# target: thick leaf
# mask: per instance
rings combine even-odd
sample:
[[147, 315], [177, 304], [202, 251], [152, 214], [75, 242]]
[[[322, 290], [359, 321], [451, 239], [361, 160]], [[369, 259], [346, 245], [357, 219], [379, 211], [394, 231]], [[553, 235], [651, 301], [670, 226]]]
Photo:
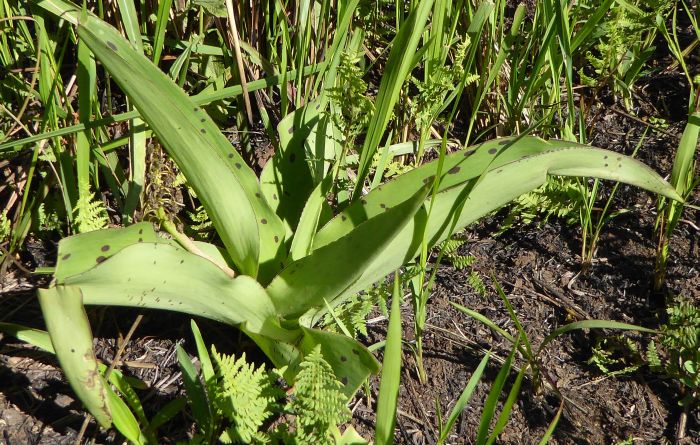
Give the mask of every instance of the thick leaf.
[[156, 242], [144, 242], [125, 247], [118, 254], [106, 259], [85, 272], [59, 279], [57, 270], [57, 283], [81, 287], [85, 304], [130, 306], [172, 310], [210, 318], [234, 326], [245, 323], [247, 329], [254, 332], [263, 332], [266, 320], [275, 314], [274, 306], [262, 287], [253, 279], [247, 276], [241, 276], [231, 279], [212, 262], [172, 245]]
[[76, 394], [101, 425], [106, 428], [110, 426], [112, 421], [112, 415], [107, 401], [108, 393], [103, 379], [98, 370], [98, 366], [93, 350], [91, 330], [84, 309], [80, 289], [76, 287], [66, 286], [60, 286], [47, 289], [39, 289], [39, 301], [56, 355], [69, 383]]
[[[338, 296], [347, 294], [347, 288], [356, 287], [357, 281], [363, 279], [370, 265], [385, 254], [386, 249], [397, 234], [402, 233], [407, 223], [412, 222], [415, 214], [422, 205], [429, 190], [427, 186], [421, 188], [409, 199], [391, 208], [385, 207], [384, 212], [356, 227], [353, 231], [334, 242], [316, 250], [310, 255], [292, 263], [279, 274], [267, 288], [268, 294], [274, 303], [277, 313], [286, 317], [296, 317], [306, 312], [313, 307], [324, 308], [324, 300], [333, 306]], [[306, 325], [312, 326], [313, 322], [307, 320]]]
[[50, 336], [48, 332], [20, 325], [12, 323], [0, 322], [0, 331], [13, 336], [20, 340], [50, 353], [55, 353]]
[[[463, 186], [468, 181], [479, 177], [485, 172], [496, 171], [506, 165], [514, 163], [521, 166], [533, 165], [540, 174], [586, 176], [597, 177], [629, 183], [674, 199], [679, 199], [664, 180], [645, 165], [631, 158], [611, 152], [564, 141], [547, 141], [534, 137], [525, 136], [492, 140], [448, 155], [444, 161], [443, 169], [445, 173], [441, 179], [439, 191], [442, 192], [459, 185]], [[400, 176], [382, 185], [338, 215], [318, 233], [313, 246], [317, 248], [333, 241], [364, 221], [384, 211], [382, 205], [391, 206], [404, 201], [426, 183], [431, 182], [437, 171], [437, 161], [433, 161]], [[515, 167], [516, 173], [506, 180], [515, 183], [529, 173]]]
[[[81, 261], [81, 255], [74, 255], [78, 251], [88, 253], [82, 256], [91, 258], [100, 244], [117, 245], [112, 239], [133, 241], [133, 235], [145, 235], [151, 229], [149, 224], [102, 232], [102, 238], [91, 233], [62, 240], [58, 250], [64, 255], [71, 254], [69, 259], [58, 265], [56, 287], [49, 290], [64, 288], [67, 284], [81, 286], [85, 304], [113, 305], [172, 310], [205, 317], [239, 327], [254, 340], [278, 367], [288, 366], [288, 377], [293, 378], [302, 359], [317, 343], [321, 343], [326, 360], [330, 363], [337, 375], [347, 377], [349, 383], [343, 388], [351, 396], [368, 375], [377, 371], [378, 366], [370, 353], [354, 339], [302, 328], [292, 321], [281, 326], [271, 299], [260, 285], [250, 277], [241, 276], [231, 279], [220, 268], [210, 261], [164, 241], [135, 243], [119, 249], [108, 249], [110, 256], [100, 261]], [[76, 262], [70, 275], [60, 270], [75, 256]], [[218, 253], [213, 246], [200, 243], [199, 248], [206, 246], [207, 253], [214, 256]], [[340, 356], [341, 352], [356, 359], [350, 367]], [[211, 376], [211, 363], [203, 367], [203, 371]], [[198, 350], [203, 348], [198, 339]]]
[[60, 283], [67, 277], [82, 273], [94, 267], [117, 253], [127, 246], [139, 243], [161, 243], [168, 244], [172, 242], [157, 236], [150, 223], [141, 223], [123, 228], [108, 229], [90, 232], [62, 239], [59, 244], [55, 277], [56, 281]]
[[[546, 142], [532, 136], [491, 141], [474, 148], [452, 154], [445, 159], [440, 187], [434, 201], [426, 231], [430, 245], [435, 245], [451, 234], [504, 205], [515, 198], [542, 185], [549, 174], [597, 177], [633, 184], [674, 199], [680, 198], [673, 188], [649, 168], [634, 159], [608, 151], [562, 142]], [[432, 180], [437, 168], [437, 162], [425, 165], [379, 187], [338, 215], [318, 232], [314, 240], [314, 248], [318, 250], [346, 235], [365, 222], [404, 200]], [[422, 209], [415, 214], [413, 221], [406, 224], [383, 251], [364, 267], [363, 274], [336, 297], [340, 298], [356, 293], [382, 278], [419, 254], [420, 243], [416, 243], [416, 230], [425, 224], [426, 213]], [[318, 316], [310, 313], [307, 318]]]
[[352, 396], [368, 377], [370, 373], [375, 374], [379, 371], [379, 365], [372, 353], [354, 339], [341, 334], [302, 327], [304, 334], [299, 345], [302, 357], [310, 353], [319, 343], [324, 358], [332, 367], [336, 376], [343, 385], [342, 391], [348, 396]]
[[284, 232], [282, 224], [263, 197], [256, 176], [207, 114], [199, 107], [170, 79], [119, 35], [115, 29], [92, 15], [78, 25], [78, 35], [89, 47], [125, 92], [183, 172], [205, 207], [235, 264], [242, 273], [256, 277], [260, 266], [262, 277], [271, 277], [280, 266], [279, 259], [284, 254], [280, 247]]
[[305, 144], [310, 135], [319, 122], [319, 113], [313, 104], [301, 108], [285, 116], [278, 125], [278, 132], [280, 140], [279, 149], [266, 165], [261, 173], [260, 182], [265, 197], [281, 220], [285, 223], [288, 239], [295, 230], [307, 199], [314, 187], [314, 182], [309, 165], [307, 161]]

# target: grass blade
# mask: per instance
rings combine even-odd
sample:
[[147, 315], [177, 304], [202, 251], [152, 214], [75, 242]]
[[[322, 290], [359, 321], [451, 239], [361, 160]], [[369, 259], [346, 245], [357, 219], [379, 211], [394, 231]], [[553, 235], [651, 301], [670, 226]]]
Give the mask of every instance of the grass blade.
[[429, 14], [432, 7], [433, 0], [422, 0], [418, 4], [411, 16], [404, 22], [392, 44], [392, 47], [384, 74], [381, 80], [376, 100], [376, 109], [370, 121], [364, 144], [360, 153], [356, 187], [353, 193], [353, 200], [358, 199], [361, 194], [364, 181], [369, 172], [370, 165], [391, 116], [395, 104], [398, 99], [404, 81], [413, 67], [415, 53]]
[[184, 386], [187, 392], [187, 398], [190, 403], [192, 409], [192, 413], [199, 428], [210, 434], [212, 423], [212, 413], [208, 402], [205, 388], [201, 382], [193, 364], [188, 355], [180, 345], [177, 345], [177, 356], [179, 365], [182, 372]]
[[490, 358], [490, 352], [487, 352], [473, 373], [455, 405], [451, 411], [446, 423], [441, 428], [440, 436], [437, 443], [440, 445], [444, 443], [457, 420], [466, 407], [483, 373]]
[[508, 357], [502, 366], [485, 401], [475, 444], [480, 445], [486, 444], [489, 428], [495, 412], [501, 392], [511, 368], [514, 355], [519, 345], [519, 337], [514, 344]]
[[635, 325], [609, 320], [582, 320], [584, 321], [575, 322], [565, 325], [555, 330], [545, 337], [539, 348], [538, 354], [546, 345], [557, 337], [563, 334], [574, 330], [585, 329], [608, 329], [631, 330], [648, 333], [656, 333], [659, 331]]
[[377, 445], [389, 445], [393, 444], [401, 370], [401, 355], [402, 335], [400, 305], [401, 297], [400, 280], [397, 272], [394, 278], [394, 286], [390, 316], [383, 362], [377, 408], [375, 438]]

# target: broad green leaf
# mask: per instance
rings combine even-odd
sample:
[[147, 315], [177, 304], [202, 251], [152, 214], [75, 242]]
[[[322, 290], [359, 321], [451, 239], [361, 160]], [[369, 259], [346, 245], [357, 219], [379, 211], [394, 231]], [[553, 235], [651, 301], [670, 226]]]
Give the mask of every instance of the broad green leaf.
[[0, 322], [0, 331], [13, 336], [20, 340], [50, 353], [55, 353], [50, 336], [48, 332], [20, 325], [12, 323]]
[[104, 260], [85, 272], [59, 279], [60, 266], [57, 272], [56, 285], [80, 286], [85, 304], [129, 306], [171, 310], [209, 318], [235, 326], [245, 323], [246, 329], [256, 332], [263, 332], [266, 320], [275, 316], [274, 306], [262, 287], [252, 278], [242, 275], [232, 279], [213, 263], [176, 246], [158, 242], [145, 242], [131, 245], [122, 249], [119, 253]]
[[278, 133], [280, 140], [280, 145], [278, 150], [265, 166], [261, 174], [260, 180], [263, 193], [268, 202], [285, 225], [289, 240], [296, 229], [301, 214], [308, 197], [314, 188], [313, 179], [306, 155], [305, 143], [314, 128], [319, 124], [319, 113], [313, 105], [303, 107], [284, 117], [278, 125]]
[[69, 383], [79, 398], [93, 415], [102, 427], [108, 428], [112, 422], [112, 414], [107, 400], [108, 390], [103, 379], [98, 370], [97, 362], [93, 350], [91, 329], [85, 313], [80, 289], [72, 286], [60, 286], [47, 289], [38, 289], [39, 300], [47, 327], [56, 355]]
[[[79, 251], [88, 253], [84, 256], [91, 258], [101, 244], [116, 245], [110, 239], [129, 240], [134, 244], [114, 250], [108, 249], [110, 256], [100, 261], [82, 261], [82, 267], [73, 266], [71, 275], [60, 270], [68, 265], [68, 260], [58, 264], [56, 287], [50, 289], [64, 288], [66, 284], [81, 286], [85, 304], [112, 305], [172, 310], [205, 317], [239, 327], [254, 340], [278, 367], [288, 366], [288, 375], [291, 379], [296, 372], [296, 366], [318, 341], [325, 344], [322, 351], [338, 376], [342, 372], [350, 383], [343, 388], [351, 396], [369, 374], [376, 372], [377, 364], [371, 354], [354, 339], [301, 328], [293, 321], [281, 325], [271, 299], [260, 285], [250, 277], [241, 276], [231, 279], [220, 268], [210, 261], [167, 242], [133, 242], [134, 235], [145, 235], [151, 226], [144, 224], [116, 230], [102, 231], [102, 237], [98, 237], [95, 232], [62, 240], [58, 250], [65, 255]], [[339, 351], [347, 351], [345, 357], [361, 357], [350, 366], [337, 355]], [[211, 368], [202, 355], [203, 373], [211, 375]], [[208, 246], [206, 253], [215, 255], [217, 251], [214, 246], [198, 243], [199, 247]], [[206, 348], [197, 341], [199, 350]]]
[[78, 25], [78, 35], [89, 47], [125, 92], [183, 172], [207, 211], [235, 264], [242, 273], [256, 277], [260, 267], [262, 278], [269, 277], [280, 267], [279, 259], [284, 253], [280, 247], [284, 232], [282, 224], [262, 196], [256, 176], [239, 155], [206, 112], [194, 104], [191, 99], [160, 70], [140, 54], [109, 25], [92, 15]]
[[61, 282], [67, 277], [82, 273], [106, 260], [128, 246], [139, 243], [161, 243], [168, 244], [172, 242], [157, 236], [150, 223], [140, 223], [127, 227], [95, 231], [64, 238], [59, 244], [55, 276], [56, 282]]
[[384, 212], [357, 226], [353, 231], [334, 242], [316, 250], [310, 255], [292, 263], [279, 274], [268, 287], [267, 291], [274, 304], [278, 314], [286, 317], [299, 316], [314, 307], [325, 310], [324, 299], [333, 307], [337, 296], [347, 294], [347, 288], [356, 287], [356, 283], [364, 277], [372, 263], [385, 254], [386, 248], [412, 219], [425, 200], [428, 190], [427, 186], [420, 189], [406, 201], [390, 208], [386, 206]]
[[372, 374], [376, 374], [379, 370], [379, 365], [369, 350], [353, 338], [331, 332], [308, 328], [300, 327], [301, 338], [293, 343], [281, 342], [272, 338], [250, 332], [246, 332], [263, 351], [276, 367], [281, 368], [286, 367], [284, 374], [285, 379], [292, 381], [304, 356], [308, 354], [320, 343], [324, 360], [329, 363], [338, 379], [343, 383], [342, 390], [348, 397], [352, 397], [363, 382]]
[[340, 334], [308, 328], [301, 327], [304, 334], [298, 346], [302, 357], [310, 353], [317, 345], [321, 345], [321, 350], [324, 358], [332, 367], [337, 378], [343, 385], [342, 392], [351, 397], [371, 374], [376, 374], [379, 370], [379, 364], [372, 354], [362, 345], [354, 339]]
[[[542, 185], [548, 174], [596, 177], [629, 183], [674, 199], [680, 199], [673, 188], [649, 168], [634, 159], [608, 151], [560, 141], [548, 142], [531, 136], [490, 141], [473, 148], [451, 154], [445, 158], [439, 193], [436, 194], [426, 232], [430, 245], [435, 245], [451, 234], [506, 204], [513, 199]], [[437, 162], [432, 162], [407, 173], [373, 190], [361, 200], [354, 203], [323, 227], [314, 237], [314, 248], [319, 249], [348, 234], [367, 220], [383, 213], [385, 209], [400, 203], [427, 183], [431, 183], [437, 168]], [[395, 270], [419, 254], [420, 243], [416, 243], [415, 231], [425, 224], [426, 214], [421, 210], [414, 215], [414, 221], [408, 223], [370, 264], [365, 265], [362, 275], [343, 291], [338, 297], [350, 295], [363, 289]]]

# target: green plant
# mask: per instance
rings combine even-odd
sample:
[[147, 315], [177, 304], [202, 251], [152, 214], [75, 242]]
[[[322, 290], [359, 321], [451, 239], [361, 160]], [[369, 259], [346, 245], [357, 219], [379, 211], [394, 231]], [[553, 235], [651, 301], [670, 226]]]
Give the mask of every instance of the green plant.
[[591, 357], [588, 361], [589, 364], [594, 364], [601, 372], [610, 377], [628, 374], [635, 372], [642, 366], [638, 349], [635, 343], [627, 337], [621, 336], [606, 337], [597, 341], [593, 348]]
[[[685, 198], [689, 197], [693, 190], [700, 186], [700, 175], [696, 175], [695, 170], [696, 162], [695, 158], [700, 130], [700, 112], [696, 111], [688, 117], [688, 121], [682, 136], [675, 157], [670, 182], [680, 196]], [[657, 206], [658, 213], [655, 227], [657, 240], [655, 269], [654, 274], [654, 288], [659, 291], [665, 282], [667, 265], [669, 254], [670, 239], [683, 213], [685, 207], [683, 202], [670, 202], [659, 196]], [[700, 106], [700, 102], [696, 100], [697, 106]]]
[[501, 234], [510, 229], [517, 223], [528, 225], [534, 223], [545, 224], [553, 217], [562, 219], [568, 224], [573, 224], [579, 220], [582, 200], [580, 186], [570, 178], [553, 177], [548, 179], [546, 183], [537, 189], [519, 197], [510, 205], [508, 213], [497, 233]]
[[[573, 330], [588, 329], [611, 329], [632, 330], [653, 333], [653, 330], [634, 325], [607, 320], [586, 320], [570, 323], [560, 327], [547, 334], [538, 347], [534, 348], [515, 311], [499, 284], [494, 277], [494, 282], [499, 296], [506, 308], [516, 330], [517, 334], [513, 335], [482, 314], [478, 312], [455, 303], [450, 302], [455, 308], [477, 321], [482, 323], [511, 342], [512, 348], [509, 355], [496, 378], [485, 403], [476, 442], [480, 444], [492, 444], [506, 423], [513, 405], [519, 395], [521, 382], [527, 371], [531, 371], [531, 378], [536, 388], [544, 382], [546, 388], [555, 392], [561, 399], [559, 410], [551, 422], [548, 429], [540, 443], [547, 443], [558, 421], [564, 406], [564, 398], [560, 395], [556, 384], [546, 371], [546, 367], [542, 362], [541, 357], [542, 352], [546, 346], [558, 337]], [[506, 378], [511, 368], [514, 356], [517, 351], [525, 361], [525, 365], [521, 367], [493, 429], [489, 435], [489, 428], [495, 413], [496, 406]]]
[[[73, 389], [102, 426], [111, 425], [114, 409], [103, 381], [97, 375], [89, 324], [82, 304], [119, 305], [173, 310], [204, 316], [236, 327], [252, 338], [277, 367], [285, 367], [284, 377], [291, 382], [301, 370], [302, 359], [318, 348], [343, 385], [342, 392], [349, 398], [370, 374], [378, 372], [378, 364], [370, 352], [353, 339], [313, 328], [325, 313], [418, 255], [425, 244], [431, 246], [517, 196], [541, 185], [548, 175], [585, 175], [624, 181], [678, 199], [677, 194], [659, 176], [633, 159], [620, 157], [618, 162], [606, 166], [604, 160], [611, 152], [570, 143], [528, 137], [506, 138], [484, 143], [474, 149], [456, 152], [406, 173], [364, 195], [356, 187], [356, 199], [331, 219], [326, 200], [326, 179], [313, 178], [304, 145], [333, 143], [316, 134], [322, 112], [312, 103], [285, 117], [278, 127], [280, 148], [258, 178], [206, 114], [172, 81], [103, 21], [62, 0], [41, 0], [39, 5], [77, 25], [78, 35], [124, 91], [186, 177], [212, 221], [224, 247], [189, 240], [166, 219], [162, 224], [174, 239], [160, 238], [149, 224], [141, 223], [118, 229], [95, 231], [61, 240], [53, 284], [39, 291], [39, 300], [59, 360]], [[388, 121], [379, 116], [361, 154], [357, 185], [362, 184], [369, 161]], [[390, 101], [377, 108], [376, 116], [390, 109], [393, 86], [387, 84], [384, 95]], [[411, 36], [400, 33], [393, 50], [406, 51], [399, 43]], [[415, 21], [420, 24], [425, 5], [421, 2]], [[405, 70], [409, 67], [399, 58], [393, 60]]]
[[[202, 370], [197, 373], [191, 360], [182, 348], [178, 348], [178, 358], [183, 374], [188, 399], [199, 430], [189, 443], [196, 444], [230, 443], [251, 444], [274, 443], [293, 443], [298, 445], [327, 444], [342, 444], [344, 439], [351, 435], [352, 428], [348, 427], [345, 434], [341, 434], [338, 427], [349, 419], [347, 396], [342, 390], [343, 384], [336, 377], [331, 367], [324, 359], [319, 346], [315, 347], [302, 361], [286, 404], [281, 373], [277, 370], [266, 370], [264, 365], [257, 367], [246, 361], [245, 353], [240, 358], [218, 353], [213, 345], [210, 355], [196, 324], [191, 322]], [[272, 427], [272, 422], [285, 415], [288, 422], [275, 422], [278, 426]]]
[[646, 355], [651, 369], [668, 377], [679, 381], [682, 385], [680, 405], [686, 407], [692, 407], [700, 398], [700, 308], [691, 299], [677, 297], [667, 309], [668, 319], [661, 327], [657, 340], [650, 343]]
[[[632, 1], [610, 9], [594, 34], [595, 40], [595, 52], [588, 50], [584, 56], [590, 65], [592, 76], [588, 76], [583, 68], [578, 71], [583, 85], [599, 88], [605, 84], [610, 85], [615, 96], [621, 98], [626, 108], [631, 110], [633, 87], [646, 62], [656, 49], [653, 45], [657, 30], [656, 17], [667, 15], [672, 3], [668, 1], [654, 1], [650, 6], [648, 2]], [[648, 4], [650, 10], [643, 10]]]

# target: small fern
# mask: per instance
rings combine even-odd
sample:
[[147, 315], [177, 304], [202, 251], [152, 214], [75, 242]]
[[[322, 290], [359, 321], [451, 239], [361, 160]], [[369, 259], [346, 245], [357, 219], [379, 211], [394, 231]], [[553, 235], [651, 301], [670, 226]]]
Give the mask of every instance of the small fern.
[[85, 193], [80, 196], [74, 209], [74, 228], [79, 233], [83, 233], [106, 228], [109, 220], [104, 203], [100, 200], [96, 200], [91, 193]]
[[347, 406], [347, 398], [341, 390], [342, 384], [335, 376], [331, 367], [322, 357], [320, 344], [309, 353], [301, 364], [301, 370], [297, 376], [294, 389], [294, 396], [287, 408], [296, 415], [296, 427], [295, 436], [297, 444], [321, 445], [334, 443], [334, 434], [337, 430], [337, 426], [350, 419], [350, 412]]
[[268, 439], [261, 431], [262, 425], [280, 409], [277, 401], [284, 396], [283, 392], [276, 384], [276, 374], [266, 371], [264, 365], [256, 368], [246, 361], [245, 353], [237, 359], [233, 356], [218, 353], [212, 345], [212, 356], [216, 365], [216, 371], [217, 383], [212, 386], [214, 397], [214, 405], [219, 411], [230, 423], [219, 439], [225, 443], [267, 443]]
[[646, 357], [647, 363], [650, 369], [655, 372], [663, 372], [663, 366], [656, 345], [655, 341], [652, 340], [647, 347], [646, 353]]
[[0, 242], [4, 242], [9, 236], [11, 232], [11, 222], [7, 215], [7, 210], [4, 210], [0, 215]]
[[529, 224], [539, 220], [539, 224], [544, 224], [552, 217], [562, 219], [568, 224], [576, 224], [579, 220], [579, 213], [584, 200], [581, 194], [581, 190], [573, 179], [558, 177], [548, 177], [545, 184], [533, 191], [517, 198], [510, 207], [509, 212], [496, 234], [501, 234], [513, 227], [516, 223]]
[[476, 259], [473, 255], [463, 255], [459, 253], [459, 249], [466, 243], [466, 241], [461, 234], [457, 234], [443, 242], [436, 248], [444, 250], [444, 258], [455, 268], [459, 270], [472, 266]]
[[667, 309], [668, 321], [661, 328], [657, 343], [651, 342], [647, 348], [646, 357], [651, 370], [677, 380], [686, 387], [685, 398], [679, 402], [683, 405], [694, 405], [700, 398], [700, 309], [691, 298], [677, 297]]
[[188, 227], [189, 230], [196, 232], [204, 231], [214, 226], [209, 217], [209, 216], [203, 206], [198, 206], [195, 212], [187, 212], [188, 217], [191, 221], [191, 223]]
[[586, 362], [594, 365], [603, 373], [608, 377], [612, 377], [629, 374], [638, 370], [643, 364], [636, 344], [629, 338], [625, 336], [619, 335], [618, 336], [610, 337], [599, 340], [593, 348], [591, 358]]
[[467, 279], [469, 286], [478, 294], [483, 297], [487, 294], [487, 289], [485, 284], [478, 271], [472, 270], [468, 276]]

